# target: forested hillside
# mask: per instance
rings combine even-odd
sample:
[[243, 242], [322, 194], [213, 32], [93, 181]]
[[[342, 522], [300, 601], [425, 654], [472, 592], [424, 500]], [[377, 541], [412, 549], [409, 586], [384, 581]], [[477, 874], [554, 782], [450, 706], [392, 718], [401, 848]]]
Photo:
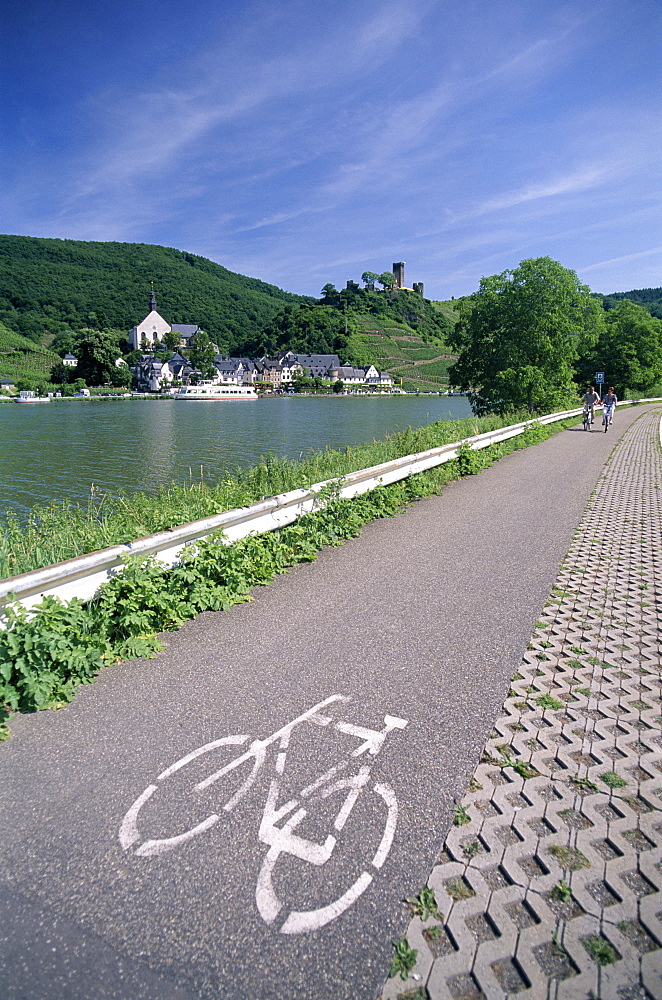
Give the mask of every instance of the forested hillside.
[[45, 330], [64, 344], [66, 336], [85, 327], [126, 331], [145, 317], [148, 309], [151, 280], [155, 283], [158, 310], [169, 323], [197, 323], [207, 331], [222, 349], [232, 351], [269, 321], [285, 304], [312, 301], [256, 279], [236, 274], [208, 259], [174, 249], [143, 244], [105, 243], [0, 235], [0, 319], [12, 330], [42, 345]]
[[631, 291], [611, 293], [608, 295], [601, 296], [604, 308], [607, 310], [614, 308], [620, 300], [627, 299], [643, 307], [655, 317], [662, 318], [662, 287], [637, 289]]
[[453, 329], [452, 322], [418, 293], [408, 289], [378, 291], [353, 285], [338, 291], [332, 284], [326, 284], [321, 301], [309, 305], [287, 306], [245, 343], [245, 353], [250, 357], [275, 356], [284, 349], [302, 353], [337, 353], [345, 363], [360, 365], [374, 364], [379, 370], [391, 373], [399, 384], [413, 390], [435, 391], [448, 387], [449, 357], [447, 343]]

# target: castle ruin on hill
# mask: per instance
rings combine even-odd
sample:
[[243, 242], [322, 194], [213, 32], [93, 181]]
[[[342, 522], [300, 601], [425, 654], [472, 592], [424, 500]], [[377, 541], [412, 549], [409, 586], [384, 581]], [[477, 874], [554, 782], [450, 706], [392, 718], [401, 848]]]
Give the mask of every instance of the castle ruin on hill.
[[[405, 284], [405, 266], [406, 262], [401, 261], [392, 263], [392, 272], [394, 276], [394, 282], [390, 289], [391, 293], [396, 293], [401, 290], [407, 290], [415, 292], [419, 294], [423, 297], [424, 293], [424, 286], [423, 282], [414, 282], [411, 287]], [[358, 290], [360, 286], [352, 279], [348, 279], [346, 286], [349, 289], [354, 289]], [[374, 283], [367, 283], [366, 287], [374, 291]]]

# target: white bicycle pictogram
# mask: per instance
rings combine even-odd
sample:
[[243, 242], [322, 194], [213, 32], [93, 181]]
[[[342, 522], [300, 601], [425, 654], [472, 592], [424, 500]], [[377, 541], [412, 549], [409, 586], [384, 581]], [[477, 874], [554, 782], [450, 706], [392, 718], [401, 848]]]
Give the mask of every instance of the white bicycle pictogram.
[[[121, 847], [141, 858], [149, 858], [177, 849], [210, 830], [226, 815], [232, 812], [252, 788], [259, 773], [269, 759], [272, 772], [258, 832], [259, 841], [268, 847], [256, 883], [256, 905], [261, 916], [269, 926], [283, 913], [284, 906], [274, 890], [273, 874], [281, 856], [289, 855], [315, 866], [322, 866], [330, 859], [338, 843], [338, 838], [361, 795], [368, 792], [375, 796], [374, 804], [384, 811], [384, 829], [373, 857], [346, 891], [326, 905], [310, 910], [288, 910], [280, 927], [280, 933], [295, 934], [316, 930], [333, 920], [350, 907], [368, 887], [385, 862], [393, 842], [399, 812], [396, 797], [391, 786], [383, 781], [370, 782], [372, 766], [366, 762], [353, 771], [352, 762], [376, 757], [392, 732], [405, 729], [409, 721], [390, 715], [384, 716], [384, 728], [377, 730], [335, 719], [326, 709], [351, 701], [347, 696], [335, 694], [320, 702], [266, 738], [251, 740], [250, 735], [231, 735], [208, 743], [190, 752], [167, 768], [138, 797], [124, 816], [119, 833]], [[138, 825], [142, 810], [168, 779], [196, 760], [220, 748], [247, 745], [248, 749], [191, 786], [195, 793], [203, 792], [244, 765], [249, 767], [250, 773], [216, 812], [174, 836], [159, 838], [142, 837]], [[306, 723], [358, 739], [360, 744], [349, 749], [340, 760], [282, 804], [279, 800], [291, 735], [296, 728]], [[307, 839], [294, 832], [313, 807], [338, 794], [342, 800], [333, 822], [333, 830], [322, 843]]]

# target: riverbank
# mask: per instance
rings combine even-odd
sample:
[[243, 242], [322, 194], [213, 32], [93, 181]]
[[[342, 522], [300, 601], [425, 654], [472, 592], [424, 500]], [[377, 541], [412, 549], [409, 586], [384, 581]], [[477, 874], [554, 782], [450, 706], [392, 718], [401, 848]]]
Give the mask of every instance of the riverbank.
[[[381, 440], [337, 450], [325, 449], [296, 461], [269, 456], [249, 468], [224, 477], [221, 483], [211, 484], [202, 479], [189, 485], [172, 484], [151, 495], [141, 492], [113, 496], [93, 489], [86, 504], [57, 501], [34, 507], [23, 521], [9, 513], [4, 528], [0, 527], [0, 577], [6, 578], [112, 545], [126, 542], [191, 521], [254, 503], [264, 498], [341, 476], [345, 474], [511, 424], [516, 418], [485, 417], [438, 421], [431, 425], [386, 436]], [[519, 448], [532, 440], [529, 433], [512, 445]], [[554, 433], [557, 425], [539, 429], [542, 436]], [[478, 461], [477, 453], [471, 460]]]
[[[367, 522], [393, 516], [410, 503], [439, 492], [451, 480], [476, 473], [508, 453], [541, 441], [576, 420], [576, 416], [549, 424], [521, 424], [517, 434], [477, 451], [460, 447], [452, 460], [383, 486], [378, 478], [370, 491], [345, 498], [330, 490], [321, 503], [291, 523], [256, 535], [248, 534], [228, 545], [220, 531], [196, 539], [184, 548], [174, 565], [168, 568], [153, 558], [137, 555], [126, 558], [122, 573], [110, 573], [91, 599], [73, 598], [65, 602], [46, 592], [38, 604], [27, 608], [12, 602], [12, 590], [19, 588], [12, 578], [5, 582], [4, 629], [0, 631], [0, 710], [28, 711], [57, 706], [71, 700], [80, 684], [89, 683], [103, 664], [153, 655], [163, 647], [158, 633], [176, 628], [206, 610], [219, 611], [251, 599], [250, 591], [300, 563], [314, 561], [323, 548], [340, 544], [359, 534]], [[423, 449], [417, 448], [409, 440], [406, 455]], [[434, 427], [420, 430], [419, 439], [430, 435]]]
[[270, 396], [249, 407], [224, 403], [197, 406], [158, 397], [69, 401], [66, 405], [0, 406], [0, 432], [3, 443], [3, 461], [0, 470], [0, 525], [9, 509], [25, 524], [32, 510], [56, 499], [87, 508], [91, 495], [130, 496], [138, 491], [154, 496], [173, 483], [188, 487], [201, 481], [216, 486], [237, 471], [259, 465], [268, 454], [294, 462], [328, 448], [337, 451], [437, 421], [469, 418], [472, 412], [465, 398], [398, 396], [376, 397], [340, 396]]

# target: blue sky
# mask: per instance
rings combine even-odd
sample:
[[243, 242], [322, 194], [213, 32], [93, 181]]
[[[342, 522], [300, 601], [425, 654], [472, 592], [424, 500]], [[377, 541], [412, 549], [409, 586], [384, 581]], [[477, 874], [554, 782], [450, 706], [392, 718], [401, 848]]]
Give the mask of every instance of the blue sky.
[[317, 295], [328, 280], [340, 287], [366, 270], [382, 271], [405, 259], [407, 283], [423, 280], [427, 297], [444, 298], [473, 292], [481, 277], [514, 267], [524, 258], [548, 255], [572, 269], [594, 290], [605, 292], [662, 284], [662, 223], [660, 207], [660, 0], [406, 0], [355, 0], [228, 3], [224, 0], [115, 0], [111, 3], [7, 0], [0, 16], [1, 87], [0, 231], [36, 236], [153, 243], [181, 248], [298, 293]]

